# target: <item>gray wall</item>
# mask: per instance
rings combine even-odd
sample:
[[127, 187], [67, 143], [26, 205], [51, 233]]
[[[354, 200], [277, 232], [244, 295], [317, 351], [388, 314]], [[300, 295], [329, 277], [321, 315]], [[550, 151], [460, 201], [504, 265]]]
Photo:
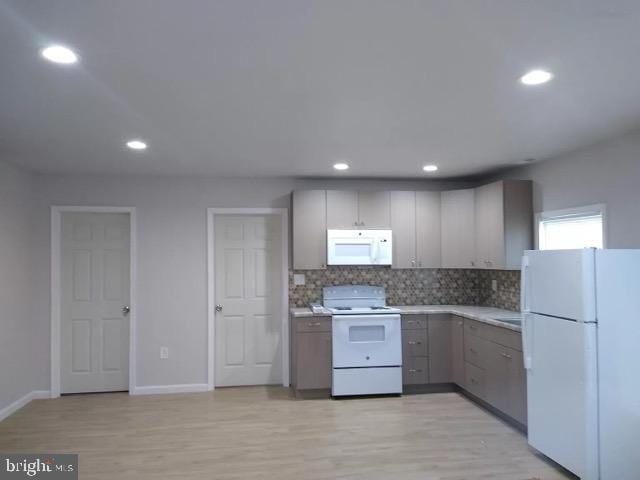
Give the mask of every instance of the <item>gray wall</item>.
[[536, 212], [603, 203], [607, 205], [607, 224], [608, 248], [640, 248], [640, 130], [556, 158], [507, 172], [504, 176], [510, 178], [531, 179], [534, 183], [534, 208]]
[[47, 384], [41, 381], [45, 363], [48, 362], [48, 355], [44, 356], [41, 349], [47, 347], [33, 338], [41, 339], [42, 335], [38, 330], [46, 327], [41, 321], [39, 325], [34, 321], [31, 308], [34, 297], [32, 286], [31, 244], [32, 234], [31, 224], [33, 201], [32, 194], [33, 190], [32, 179], [30, 174], [9, 164], [0, 162], [0, 410], [34, 390], [47, 388]]
[[[38, 201], [35, 220], [37, 244], [33, 252], [37, 263], [35, 313], [41, 325], [37, 333], [37, 346], [49, 352], [49, 319], [50, 205], [111, 205], [137, 207], [138, 235], [138, 305], [137, 386], [206, 383], [206, 344], [206, 207], [289, 207], [291, 190], [299, 188], [424, 189], [461, 188], [470, 184], [457, 182], [402, 181], [398, 182], [327, 179], [323, 180], [265, 179], [210, 179], [143, 177], [49, 176], [37, 176]], [[169, 360], [159, 360], [159, 346], [169, 346]], [[48, 388], [49, 378], [47, 372], [39, 381], [43, 388]]]

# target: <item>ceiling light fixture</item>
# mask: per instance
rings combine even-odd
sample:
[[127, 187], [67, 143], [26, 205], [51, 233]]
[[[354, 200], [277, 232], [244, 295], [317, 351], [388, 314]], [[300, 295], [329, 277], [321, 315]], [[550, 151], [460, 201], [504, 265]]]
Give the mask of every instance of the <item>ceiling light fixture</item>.
[[144, 142], [140, 140], [131, 140], [126, 143], [126, 144], [128, 148], [135, 150], [144, 150], [147, 148], [147, 144]]
[[435, 165], [425, 165], [423, 168], [424, 171], [427, 172], [434, 172], [438, 170], [438, 167]]
[[545, 70], [532, 70], [524, 74], [520, 79], [521, 83], [525, 85], [532, 86], [543, 84], [549, 82], [553, 78], [553, 74]]
[[345, 163], [337, 163], [333, 165], [333, 168], [336, 170], [342, 171], [347, 170], [349, 169], [349, 165]]
[[78, 57], [75, 52], [67, 47], [60, 45], [51, 45], [41, 50], [41, 55], [46, 59], [52, 62], [65, 65], [75, 64], [78, 60]]

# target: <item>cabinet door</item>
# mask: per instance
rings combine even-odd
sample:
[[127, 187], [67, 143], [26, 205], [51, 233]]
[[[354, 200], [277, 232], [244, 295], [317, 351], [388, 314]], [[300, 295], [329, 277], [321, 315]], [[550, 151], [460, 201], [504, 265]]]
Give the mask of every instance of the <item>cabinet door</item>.
[[417, 266], [424, 268], [439, 268], [441, 265], [441, 196], [440, 192], [432, 192], [420, 191], [415, 193], [416, 256]]
[[413, 268], [416, 264], [416, 193], [412, 191], [392, 191], [390, 194], [390, 203], [391, 225], [393, 237], [393, 259], [392, 268]]
[[490, 405], [507, 414], [508, 408], [508, 396], [509, 390], [508, 385], [509, 381], [508, 372], [508, 360], [505, 356], [505, 348], [492, 342], [486, 342], [486, 348], [483, 353], [486, 357], [484, 361], [485, 365], [485, 399]]
[[475, 266], [475, 206], [474, 189], [448, 191], [441, 193], [442, 263], [442, 268], [471, 268]]
[[448, 383], [453, 381], [452, 364], [452, 321], [449, 314], [434, 314], [428, 316], [428, 333], [427, 337], [429, 346], [429, 377], [431, 383]]
[[506, 413], [519, 422], [525, 425], [527, 424], [527, 411], [526, 372], [524, 368], [522, 353], [511, 349], [507, 349], [507, 353], [512, 357], [508, 361], [508, 410]]
[[295, 361], [296, 389], [324, 389], [331, 388], [332, 378], [332, 336], [331, 332], [309, 332], [305, 333], [296, 333], [295, 338], [295, 347], [296, 356]]
[[354, 191], [330, 190], [326, 192], [326, 229], [358, 229], [358, 192]]
[[488, 263], [487, 268], [494, 269], [502, 269], [505, 265], [505, 239], [504, 206], [503, 182], [497, 182], [487, 185], [486, 204], [486, 218], [488, 229], [487, 259]]
[[360, 228], [373, 229], [391, 229], [390, 206], [390, 192], [386, 191], [377, 191], [375, 192], [358, 192], [359, 224]]
[[326, 228], [326, 196], [324, 190], [293, 191], [293, 269], [326, 269], [327, 244]]
[[464, 353], [464, 322], [462, 318], [457, 316], [452, 316], [451, 323], [452, 330], [451, 333], [452, 369], [453, 382], [464, 388], [465, 386], [465, 376]]
[[490, 221], [489, 206], [489, 195], [490, 193], [488, 184], [475, 189], [475, 252], [476, 266], [479, 268], [488, 268], [489, 262], [489, 254], [490, 232], [492, 226]]

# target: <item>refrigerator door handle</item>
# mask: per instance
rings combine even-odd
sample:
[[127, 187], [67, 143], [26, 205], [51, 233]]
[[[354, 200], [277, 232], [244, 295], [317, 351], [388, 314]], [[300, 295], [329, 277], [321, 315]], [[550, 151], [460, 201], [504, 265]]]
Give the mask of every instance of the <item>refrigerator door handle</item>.
[[521, 301], [522, 323], [523, 360], [525, 369], [528, 370], [532, 370], [532, 346], [530, 342], [533, 336], [530, 330], [532, 327], [529, 317], [530, 317], [529, 292], [528, 293], [529, 278], [529, 257], [525, 254], [522, 259], [521, 278]]
[[532, 370], [532, 353], [533, 347], [530, 343], [533, 337], [531, 329], [532, 327], [532, 323], [529, 317], [532, 315], [529, 313], [523, 313], [522, 322], [522, 335], [523, 357], [524, 368], [529, 371]]

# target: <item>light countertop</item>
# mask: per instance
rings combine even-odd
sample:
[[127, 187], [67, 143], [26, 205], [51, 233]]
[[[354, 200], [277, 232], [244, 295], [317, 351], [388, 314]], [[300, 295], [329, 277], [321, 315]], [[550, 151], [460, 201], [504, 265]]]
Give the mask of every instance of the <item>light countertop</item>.
[[[492, 307], [457, 305], [417, 305], [415, 306], [392, 306], [401, 310], [401, 314], [428, 314], [445, 313], [452, 314], [520, 332], [521, 326], [502, 322], [501, 319], [521, 319], [521, 313]], [[312, 313], [310, 308], [291, 308], [290, 313], [293, 318], [317, 316], [332, 316], [326, 309], [321, 313], [316, 314]]]

